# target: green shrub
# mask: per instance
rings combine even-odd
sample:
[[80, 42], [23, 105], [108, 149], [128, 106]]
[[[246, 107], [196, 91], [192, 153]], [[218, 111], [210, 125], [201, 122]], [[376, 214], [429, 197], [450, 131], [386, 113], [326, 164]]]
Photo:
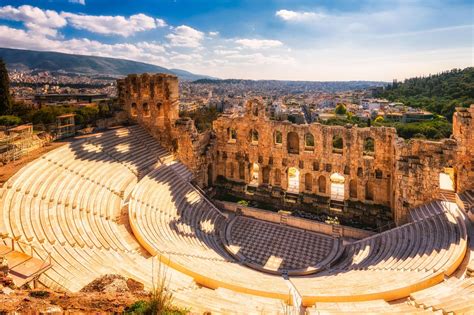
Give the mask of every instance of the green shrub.
[[249, 202], [245, 200], [240, 200], [236, 203], [242, 206], [248, 207], [249, 206]]
[[33, 291], [29, 292], [29, 296], [31, 297], [38, 298], [48, 298], [50, 296], [50, 292], [42, 290], [38, 290], [40, 291]]
[[9, 115], [3, 115], [5, 116], [0, 116], [0, 125], [7, 126], [13, 126], [21, 124], [22, 121], [20, 117]]

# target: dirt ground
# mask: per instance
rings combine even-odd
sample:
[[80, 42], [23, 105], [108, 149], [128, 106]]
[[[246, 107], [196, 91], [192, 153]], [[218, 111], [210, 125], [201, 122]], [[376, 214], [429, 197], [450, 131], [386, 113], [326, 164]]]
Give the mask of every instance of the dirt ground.
[[77, 293], [69, 293], [57, 292], [47, 289], [25, 290], [4, 288], [0, 286], [0, 314], [20, 313], [31, 314], [47, 313], [52, 314], [59, 314], [66, 312], [69, 314], [99, 314], [122, 313], [131, 305], [135, 302], [141, 300], [147, 300], [149, 293], [145, 292], [142, 284], [131, 279], [127, 279], [118, 275], [107, 275], [94, 281]]
[[0, 187], [2, 187], [4, 183], [20, 169], [28, 163], [38, 158], [42, 155], [63, 145], [69, 142], [65, 141], [58, 141], [52, 142], [46, 144], [45, 146], [31, 152], [27, 155], [14, 162], [6, 164], [7, 165], [0, 166]]

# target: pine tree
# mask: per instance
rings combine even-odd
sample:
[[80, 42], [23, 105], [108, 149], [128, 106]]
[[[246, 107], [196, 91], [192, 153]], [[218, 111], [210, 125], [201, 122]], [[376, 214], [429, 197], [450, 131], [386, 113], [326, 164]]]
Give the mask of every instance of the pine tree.
[[8, 72], [6, 68], [6, 66], [2, 59], [0, 59], [0, 115], [5, 115], [10, 113], [11, 111], [12, 104], [10, 92], [9, 87], [9, 81]]

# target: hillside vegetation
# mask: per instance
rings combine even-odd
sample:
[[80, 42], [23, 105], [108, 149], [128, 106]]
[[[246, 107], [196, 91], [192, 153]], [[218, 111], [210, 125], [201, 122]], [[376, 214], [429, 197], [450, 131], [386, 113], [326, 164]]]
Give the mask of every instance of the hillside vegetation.
[[474, 104], [474, 67], [470, 67], [463, 69], [456, 69], [425, 77], [418, 77], [407, 79], [402, 83], [389, 84], [378, 96], [387, 98], [391, 101], [397, 101], [402, 102], [406, 105], [417, 108], [421, 108], [446, 117], [450, 121], [452, 121], [452, 117], [456, 107], [467, 107], [471, 104]]

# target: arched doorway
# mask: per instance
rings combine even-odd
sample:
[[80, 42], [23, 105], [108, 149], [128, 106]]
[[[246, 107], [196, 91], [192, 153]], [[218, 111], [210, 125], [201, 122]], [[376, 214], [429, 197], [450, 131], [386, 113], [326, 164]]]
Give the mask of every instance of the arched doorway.
[[439, 187], [441, 190], [454, 191], [455, 191], [454, 170], [455, 169], [450, 167], [446, 167], [442, 170], [444, 171], [439, 174]]
[[251, 179], [249, 185], [256, 186], [258, 186], [259, 182], [259, 166], [257, 163], [253, 163], [251, 167], [250, 174], [251, 175], [250, 177]]
[[298, 169], [294, 167], [290, 167], [288, 170], [288, 187], [287, 191], [290, 192], [295, 193], [299, 193], [299, 192], [300, 173]]
[[338, 173], [334, 173], [330, 176], [331, 186], [330, 194], [331, 196], [331, 200], [335, 200], [342, 201], [344, 200], [344, 184], [345, 180], [344, 176]]
[[287, 147], [288, 153], [295, 154], [299, 154], [299, 138], [297, 133], [295, 132], [289, 132], [287, 135]]

